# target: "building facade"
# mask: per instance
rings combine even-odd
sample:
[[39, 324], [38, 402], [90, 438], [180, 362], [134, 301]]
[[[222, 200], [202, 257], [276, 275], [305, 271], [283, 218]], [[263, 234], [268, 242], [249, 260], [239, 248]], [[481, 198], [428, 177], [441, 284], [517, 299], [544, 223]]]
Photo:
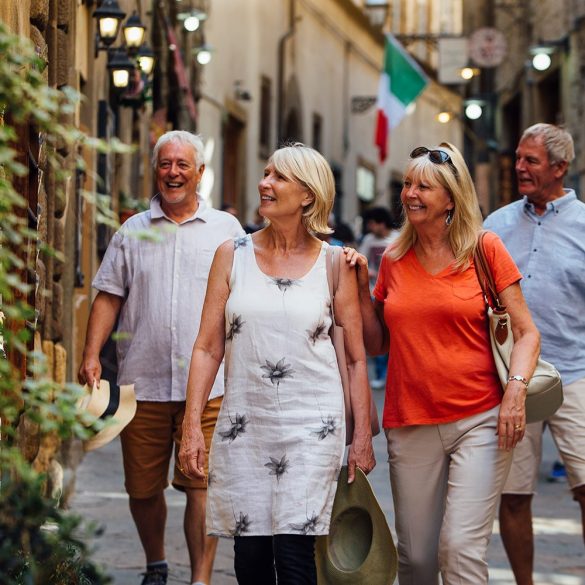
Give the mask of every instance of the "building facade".
[[[121, 31], [109, 46], [98, 35], [96, 12], [111, 5], [111, 0], [7, 0], [0, 3], [0, 20], [15, 33], [31, 40], [47, 64], [44, 74], [48, 85], [58, 89], [70, 86], [83, 97], [69, 121], [89, 135], [97, 137], [112, 145], [117, 140], [134, 146], [132, 153], [98, 152], [82, 147], [59, 150], [63, 168], [72, 170], [69, 179], [59, 179], [39, 155], [43, 138], [31, 127], [19, 128], [19, 157], [30, 173], [17, 187], [27, 201], [31, 227], [38, 235], [38, 242], [54, 249], [59, 255], [37, 254], [28, 276], [36, 291], [28, 300], [37, 311], [33, 348], [46, 353], [50, 374], [59, 384], [76, 380], [93, 293], [90, 284], [118, 221], [147, 205], [155, 190], [150, 159], [155, 140], [168, 129], [182, 129], [202, 133], [206, 146], [207, 169], [200, 191], [215, 208], [227, 203], [237, 207], [242, 222], [251, 220], [258, 203], [257, 185], [270, 152], [287, 141], [301, 141], [320, 150], [331, 163], [336, 179], [336, 217], [356, 227], [353, 220], [370, 205], [385, 204], [398, 211], [402, 173], [410, 151], [419, 144], [432, 145], [445, 140], [463, 146], [463, 129], [457, 117], [442, 125], [436, 118], [441, 109], [460, 110], [460, 94], [436, 82], [435, 53], [412, 49], [431, 79], [412, 111], [391, 134], [389, 158], [381, 164], [374, 144], [375, 100], [383, 60], [385, 19], [377, 21], [362, 1], [335, 0], [116, 0], [123, 26], [134, 13], [147, 30], [145, 40], [156, 57], [153, 75], [131, 74], [129, 87], [115, 89], [111, 67], [115, 49], [128, 53]], [[23, 420], [20, 435], [28, 459], [40, 471], [49, 471], [57, 484], [53, 490], [71, 491], [81, 452], [76, 442], [61, 443], [56, 436], [42, 439]], [[434, 30], [435, 20], [422, 11], [405, 19], [399, 32]], [[187, 18], [196, 16], [199, 23], [186, 30]], [[84, 170], [74, 167], [78, 155], [84, 160]], [[18, 364], [24, 377], [26, 362]]]

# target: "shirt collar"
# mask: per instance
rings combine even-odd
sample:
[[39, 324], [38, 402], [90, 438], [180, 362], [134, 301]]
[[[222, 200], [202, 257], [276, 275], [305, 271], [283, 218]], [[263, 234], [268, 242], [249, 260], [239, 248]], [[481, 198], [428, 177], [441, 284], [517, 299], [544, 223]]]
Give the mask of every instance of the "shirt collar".
[[[550, 201], [546, 204], [546, 213], [550, 212], [554, 212], [558, 213], [560, 210], [569, 205], [572, 201], [576, 200], [576, 192], [572, 189], [564, 188], [563, 190], [565, 194], [557, 199]], [[532, 214], [536, 214], [534, 206], [525, 195], [523, 199], [524, 205], [524, 210]]]
[[[183, 223], [195, 220], [201, 220], [207, 223], [210, 210], [207, 204], [198, 192], [196, 195], [198, 206], [196, 211], [193, 215], [180, 223]], [[159, 219], [164, 218], [171, 221], [162, 209], [160, 201], [161, 197], [159, 192], [150, 200], [150, 211], [152, 219]]]

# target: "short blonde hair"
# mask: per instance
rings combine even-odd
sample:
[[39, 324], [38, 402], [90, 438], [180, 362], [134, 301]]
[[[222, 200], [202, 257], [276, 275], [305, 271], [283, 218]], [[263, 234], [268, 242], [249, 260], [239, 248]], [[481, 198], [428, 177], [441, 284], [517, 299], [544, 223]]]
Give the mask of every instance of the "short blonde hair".
[[333, 231], [328, 225], [328, 219], [333, 206], [335, 191], [335, 183], [332, 171], [326, 159], [316, 150], [301, 143], [297, 142], [287, 145], [275, 151], [271, 156], [268, 163], [273, 165], [276, 171], [287, 179], [302, 184], [314, 197], [313, 202], [306, 206], [303, 212], [303, 223], [309, 231], [322, 234], [329, 234]]
[[[454, 204], [451, 223], [447, 228], [449, 241], [455, 257], [455, 269], [463, 271], [468, 267], [475, 250], [479, 233], [482, 229], [482, 217], [477, 196], [473, 182], [467, 166], [459, 150], [451, 144], [445, 142], [429, 150], [437, 149], [445, 151], [450, 156], [450, 162], [439, 164], [432, 162], [428, 155], [422, 155], [409, 161], [405, 174], [410, 176], [415, 180], [421, 179], [433, 186], [446, 188]], [[404, 223], [395, 244], [389, 250], [390, 257], [396, 260], [404, 256], [417, 240], [417, 234], [405, 213]]]

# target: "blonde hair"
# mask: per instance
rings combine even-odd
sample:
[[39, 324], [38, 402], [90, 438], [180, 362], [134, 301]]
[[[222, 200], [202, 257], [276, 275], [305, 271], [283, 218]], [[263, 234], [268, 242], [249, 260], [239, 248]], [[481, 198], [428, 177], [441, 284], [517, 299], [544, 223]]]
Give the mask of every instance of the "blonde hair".
[[[468, 266], [475, 250], [479, 233], [482, 229], [482, 216], [473, 182], [466, 164], [459, 150], [451, 144], [445, 142], [433, 148], [443, 150], [449, 154], [451, 162], [439, 164], [432, 162], [428, 155], [422, 155], [409, 161], [405, 174], [411, 176], [415, 181], [421, 179], [433, 186], [446, 188], [454, 204], [451, 222], [447, 227], [449, 242], [455, 256], [454, 270], [464, 271]], [[388, 252], [391, 258], [397, 260], [403, 257], [417, 241], [417, 232], [404, 213], [404, 222], [398, 238]]]
[[275, 151], [271, 156], [268, 163], [273, 165], [276, 171], [289, 180], [302, 184], [314, 197], [313, 201], [305, 207], [302, 216], [303, 223], [309, 231], [324, 234], [329, 234], [333, 231], [328, 225], [328, 219], [333, 206], [335, 191], [335, 184], [333, 174], [327, 161], [318, 151], [301, 143], [297, 142], [285, 146]]

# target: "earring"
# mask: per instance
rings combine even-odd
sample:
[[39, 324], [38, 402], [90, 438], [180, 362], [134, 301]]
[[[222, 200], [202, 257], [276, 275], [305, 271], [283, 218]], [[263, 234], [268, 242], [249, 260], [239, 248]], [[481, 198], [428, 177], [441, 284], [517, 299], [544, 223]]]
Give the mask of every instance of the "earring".
[[449, 209], [445, 220], [445, 224], [448, 226], [450, 226], [453, 220], [453, 217], [454, 213], [453, 209]]

